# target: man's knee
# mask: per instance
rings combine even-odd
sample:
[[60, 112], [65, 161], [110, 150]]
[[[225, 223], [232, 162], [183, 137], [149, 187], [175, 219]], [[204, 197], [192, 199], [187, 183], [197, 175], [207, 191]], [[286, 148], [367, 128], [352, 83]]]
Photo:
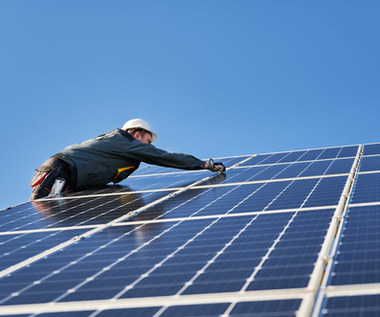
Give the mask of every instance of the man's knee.
[[67, 163], [56, 157], [52, 157], [45, 162], [42, 166], [37, 169], [30, 184], [31, 187], [33, 188], [30, 200], [33, 200], [48, 196], [52, 189], [53, 185], [57, 178], [61, 178], [65, 179], [66, 187], [61, 190], [66, 191], [70, 183], [71, 172], [67, 166]]

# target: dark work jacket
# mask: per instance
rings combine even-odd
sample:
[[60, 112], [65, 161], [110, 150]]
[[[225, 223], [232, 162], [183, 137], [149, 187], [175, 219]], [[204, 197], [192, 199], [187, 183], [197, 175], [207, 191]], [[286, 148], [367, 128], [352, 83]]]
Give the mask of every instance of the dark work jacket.
[[150, 144], [146, 144], [139, 141], [125, 131], [120, 129], [116, 129], [108, 133], [82, 143], [72, 145], [57, 154], [63, 160], [76, 169], [76, 181], [75, 188], [85, 188], [94, 186], [105, 185], [111, 182], [117, 183], [128, 177], [132, 173], [139, 167], [141, 161], [146, 163], [168, 167], [190, 170], [204, 169], [205, 162], [193, 156], [180, 153], [171, 153], [157, 148]]

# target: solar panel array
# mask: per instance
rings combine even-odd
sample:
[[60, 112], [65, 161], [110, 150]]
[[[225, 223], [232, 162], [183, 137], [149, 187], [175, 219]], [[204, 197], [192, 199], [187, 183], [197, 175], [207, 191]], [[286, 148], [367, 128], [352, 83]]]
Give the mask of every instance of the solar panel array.
[[380, 156], [380, 143], [234, 157], [220, 158], [228, 168], [225, 174], [213, 174], [207, 171], [184, 171], [153, 166], [142, 167], [119, 186], [110, 186], [66, 194], [58, 197], [29, 202], [0, 212], [0, 315], [37, 316], [186, 316], [359, 316], [380, 314], [380, 230]]

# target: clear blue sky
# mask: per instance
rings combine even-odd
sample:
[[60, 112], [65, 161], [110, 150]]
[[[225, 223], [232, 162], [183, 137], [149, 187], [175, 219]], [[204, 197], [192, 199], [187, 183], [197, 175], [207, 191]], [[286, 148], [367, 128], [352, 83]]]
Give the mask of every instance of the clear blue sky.
[[26, 201], [30, 193], [29, 182], [35, 168], [52, 155], [70, 144], [80, 142], [121, 126], [127, 119], [140, 117], [149, 121], [158, 135], [156, 146], [171, 151], [190, 153], [203, 158], [373, 142], [379, 142], [380, 70], [380, 1], [342, 0], [323, 1], [265, 0], [230, 1], [216, 0], [192, 1], [65, 0], [58, 1], [0, 0], [0, 58], [1, 148], [0, 209]]

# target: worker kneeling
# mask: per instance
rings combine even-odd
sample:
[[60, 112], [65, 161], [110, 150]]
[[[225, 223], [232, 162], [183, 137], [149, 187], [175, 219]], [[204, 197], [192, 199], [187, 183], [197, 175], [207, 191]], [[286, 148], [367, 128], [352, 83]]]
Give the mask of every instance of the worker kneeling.
[[42, 166], [37, 169], [30, 184], [33, 189], [30, 199], [33, 200], [71, 189], [82, 189], [105, 185], [111, 182], [118, 183], [126, 178], [138, 168], [141, 161], [150, 164], [188, 170], [197, 170], [206, 169], [216, 172], [224, 172], [227, 168], [221, 163], [213, 162], [213, 160], [203, 161], [191, 155], [180, 153], [171, 153], [155, 147], [150, 143], [156, 141], [157, 136], [151, 129], [149, 124], [141, 119], [133, 119], [126, 122], [121, 129], [117, 129], [82, 143], [72, 145], [48, 159]]

